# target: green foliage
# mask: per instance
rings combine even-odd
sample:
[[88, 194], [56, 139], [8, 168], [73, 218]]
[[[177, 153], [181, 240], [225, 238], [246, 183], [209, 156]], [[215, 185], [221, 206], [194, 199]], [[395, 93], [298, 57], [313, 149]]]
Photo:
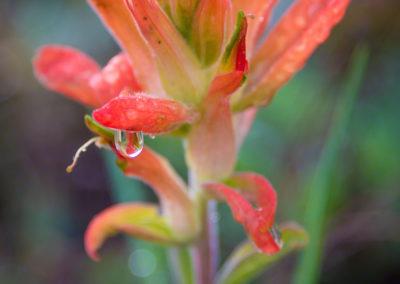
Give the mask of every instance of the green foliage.
[[337, 106], [334, 123], [332, 127], [316, 169], [315, 176], [309, 194], [305, 218], [305, 225], [309, 232], [310, 236], [310, 245], [301, 256], [295, 277], [295, 283], [315, 283], [319, 277], [322, 257], [323, 231], [326, 205], [328, 200], [329, 190], [329, 184], [333, 176], [333, 169], [337, 161], [350, 120], [351, 113], [367, 67], [369, 52], [366, 47], [359, 47], [355, 50], [350, 64], [348, 76], [343, 93]]
[[240, 284], [250, 280], [258, 275], [271, 265], [275, 263], [282, 258], [294, 251], [305, 247], [308, 242], [308, 236], [305, 230], [300, 227], [296, 224], [290, 223], [280, 225], [283, 242], [283, 247], [280, 252], [272, 255], [269, 255], [258, 252], [254, 246], [250, 241], [246, 241], [240, 245], [239, 245], [226, 262], [219, 273], [217, 284]]

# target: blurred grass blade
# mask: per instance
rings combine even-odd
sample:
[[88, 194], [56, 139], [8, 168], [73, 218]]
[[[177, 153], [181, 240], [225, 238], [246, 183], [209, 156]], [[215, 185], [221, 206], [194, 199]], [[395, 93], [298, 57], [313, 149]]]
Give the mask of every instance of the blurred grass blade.
[[306, 246], [308, 242], [308, 236], [305, 230], [296, 224], [294, 222], [280, 225], [284, 245], [280, 252], [272, 255], [264, 254], [259, 252], [250, 241], [246, 241], [243, 243], [233, 252], [225, 263], [218, 275], [218, 284], [240, 284], [250, 280], [258, 275], [267, 268], [267, 267], [295, 250], [300, 249]]
[[325, 210], [329, 193], [327, 189], [332, 178], [333, 169], [338, 158], [350, 119], [351, 113], [366, 70], [369, 54], [368, 49], [364, 46], [358, 46], [353, 53], [351, 60], [347, 78], [343, 92], [339, 99], [334, 118], [334, 122], [330, 131], [329, 136], [325, 144], [319, 161], [316, 170], [314, 178], [309, 194], [305, 215], [305, 226], [310, 236], [310, 243], [308, 247], [302, 254], [295, 274], [294, 283], [298, 284], [311, 283], [317, 283], [322, 265], [322, 244]]

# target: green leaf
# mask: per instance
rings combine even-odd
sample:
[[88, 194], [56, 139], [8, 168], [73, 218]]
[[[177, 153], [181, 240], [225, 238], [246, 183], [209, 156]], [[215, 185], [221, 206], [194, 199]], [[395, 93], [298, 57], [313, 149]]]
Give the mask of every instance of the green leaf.
[[115, 141], [114, 140], [114, 132], [111, 130], [107, 128], [106, 128], [98, 123], [89, 115], [85, 115], [84, 120], [85, 118], [85, 123], [89, 130], [98, 135], [101, 137], [102, 137], [111, 142]]
[[294, 251], [305, 247], [308, 243], [308, 236], [305, 230], [295, 223], [288, 223], [280, 225], [283, 242], [283, 247], [280, 252], [273, 255], [263, 254], [258, 251], [250, 241], [246, 241], [240, 245], [231, 255], [225, 263], [218, 275], [218, 284], [236, 284], [243, 283], [250, 280], [258, 275], [271, 265], [285, 256]]

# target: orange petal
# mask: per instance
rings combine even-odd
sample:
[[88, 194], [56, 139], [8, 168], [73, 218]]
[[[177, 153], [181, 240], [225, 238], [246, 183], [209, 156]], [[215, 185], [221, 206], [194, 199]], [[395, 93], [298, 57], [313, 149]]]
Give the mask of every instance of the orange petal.
[[89, 224], [85, 234], [85, 246], [87, 254], [94, 260], [98, 261], [100, 259], [97, 250], [102, 246], [106, 239], [115, 235], [118, 233], [125, 233], [133, 237], [164, 244], [169, 244], [174, 243], [172, 233], [165, 220], [165, 219], [159, 216], [157, 206], [143, 203], [122, 203], [108, 208], [101, 212], [93, 218]]
[[142, 37], [123, 0], [87, 0], [98, 14], [123, 49], [128, 53], [134, 69], [135, 76], [146, 91], [156, 94], [160, 96], [165, 96], [156, 68], [153, 56], [145, 41]]
[[33, 61], [36, 76], [44, 86], [51, 90], [59, 92], [69, 97], [82, 103], [96, 108], [102, 104], [91, 87], [89, 81], [93, 75], [99, 72], [99, 67], [96, 62], [83, 53], [70, 47], [53, 45], [48, 45], [39, 49]]
[[268, 37], [251, 60], [250, 69], [247, 87], [244, 91], [245, 95], [235, 108], [237, 110], [242, 110], [250, 106], [268, 104], [277, 90], [285, 83], [300, 69], [305, 65], [307, 59], [316, 48], [328, 38], [331, 29], [342, 19], [350, 0], [300, 0], [295, 3], [286, 14], [273, 29]]
[[139, 0], [125, 0], [125, 1], [133, 16], [143, 36], [151, 47], [156, 56], [160, 77], [163, 85], [168, 95], [179, 101], [188, 102], [193, 102], [200, 99], [204, 92], [205, 84], [204, 86], [203, 72], [200, 72], [200, 65], [193, 52], [177, 30], [173, 24], [155, 0], [149, 0], [145, 1]]
[[152, 151], [148, 148], [144, 147], [140, 155], [133, 159], [125, 159], [121, 157], [118, 159], [117, 163], [125, 175], [130, 177], [139, 178], [153, 189], [161, 201], [162, 207], [165, 211], [164, 213], [168, 216], [174, 231], [177, 232], [177, 237], [184, 238], [196, 232], [196, 223], [193, 214], [194, 214], [193, 203], [190, 198], [186, 189], [186, 185], [165, 158]]
[[188, 139], [187, 157], [187, 162], [191, 170], [196, 173], [196, 177], [200, 180], [220, 180], [228, 176], [232, 171], [235, 165], [236, 159], [235, 137], [234, 137], [229, 103], [228, 98], [222, 98], [208, 108], [200, 123], [193, 126]]
[[236, 173], [228, 180], [228, 184], [236, 189], [249, 200], [255, 203], [259, 207], [268, 209], [268, 215], [273, 217], [275, 213], [277, 205], [277, 196], [275, 190], [267, 179], [261, 175], [249, 172], [245, 172], [241, 173]]
[[151, 97], [143, 93], [135, 93], [125, 89], [119, 96], [111, 100], [107, 104], [93, 112], [93, 117], [97, 122], [106, 127], [123, 130], [140, 131], [146, 134], [157, 134], [170, 131], [185, 122], [189, 122], [191, 118], [188, 110], [184, 105], [174, 101], [158, 98]]
[[210, 88], [210, 91], [203, 102], [203, 116], [198, 123], [193, 125], [188, 139], [187, 158], [187, 162], [192, 171], [194, 171], [199, 180], [220, 180], [230, 175], [235, 165], [236, 157], [235, 139], [232, 122], [232, 117], [230, 108], [228, 95], [237, 89], [243, 80], [243, 72], [239, 71], [235, 71], [215, 78]]
[[230, 43], [226, 49], [220, 65], [219, 71], [220, 75], [215, 78], [211, 84], [210, 89], [203, 102], [202, 107], [203, 111], [202, 116], [198, 123], [193, 125], [188, 139], [187, 156], [187, 162], [191, 170], [195, 172], [200, 181], [209, 180], [220, 180], [230, 175], [235, 165], [236, 157], [235, 137], [232, 122], [232, 117], [228, 95], [237, 90], [243, 81], [244, 75], [247, 70], [247, 64], [245, 51], [246, 19], [243, 15], [239, 15], [237, 27]]
[[253, 49], [262, 33], [266, 28], [269, 22], [272, 11], [275, 6], [279, 0], [245, 0], [247, 1], [239, 0], [234, 0], [232, 1], [235, 13], [237, 13], [242, 10], [248, 18], [248, 27], [247, 46], [249, 55], [251, 56]]
[[127, 55], [124, 53], [120, 53], [112, 58], [99, 74], [94, 75], [90, 81], [90, 84], [95, 91], [102, 103], [103, 104], [107, 103], [108, 101], [117, 96], [125, 89], [128, 89], [135, 92], [139, 92], [143, 90], [137, 81], [136, 81], [132, 66]]
[[[233, 216], [236, 221], [242, 224], [244, 228], [256, 246], [261, 252], [271, 254], [278, 252], [281, 248], [281, 240], [277, 237], [275, 229], [273, 225], [276, 206], [276, 195], [274, 190], [266, 180], [260, 176], [249, 173], [236, 175], [231, 182], [239, 186], [236, 191], [232, 188], [223, 184], [217, 183], [208, 183], [203, 186], [205, 190], [215, 197], [226, 200], [232, 211]], [[256, 210], [244, 196], [248, 196], [250, 200], [254, 202], [259, 206]]]
[[247, 230], [248, 223], [255, 219], [257, 214], [254, 208], [250, 203], [250, 202], [232, 188], [223, 184], [219, 183], [207, 183], [203, 185], [203, 188], [215, 198], [221, 201], [225, 200], [231, 208], [233, 215], [236, 221], [242, 224], [245, 228]]
[[195, 50], [203, 65], [208, 66], [215, 62], [219, 57], [221, 53], [221, 50], [227, 36], [228, 30], [228, 26], [231, 21], [231, 14], [232, 6], [230, 0], [202, 0], [199, 4], [194, 17], [193, 24], [193, 30], [192, 37]]

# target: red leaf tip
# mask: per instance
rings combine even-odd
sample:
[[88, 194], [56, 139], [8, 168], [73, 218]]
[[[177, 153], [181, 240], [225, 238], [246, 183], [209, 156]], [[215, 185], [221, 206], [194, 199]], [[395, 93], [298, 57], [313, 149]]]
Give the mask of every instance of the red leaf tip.
[[[241, 223], [255, 245], [262, 253], [273, 254], [279, 251], [282, 247], [282, 242], [279, 231], [274, 225], [274, 218], [276, 207], [276, 193], [266, 178], [259, 175], [251, 173], [242, 173], [240, 174], [235, 174], [230, 180], [235, 189], [223, 184], [217, 183], [208, 183], [203, 186], [205, 190], [209, 191], [214, 197], [226, 200], [232, 211], [232, 215], [237, 222]], [[255, 209], [249, 200], [253, 201], [258, 207]]]

